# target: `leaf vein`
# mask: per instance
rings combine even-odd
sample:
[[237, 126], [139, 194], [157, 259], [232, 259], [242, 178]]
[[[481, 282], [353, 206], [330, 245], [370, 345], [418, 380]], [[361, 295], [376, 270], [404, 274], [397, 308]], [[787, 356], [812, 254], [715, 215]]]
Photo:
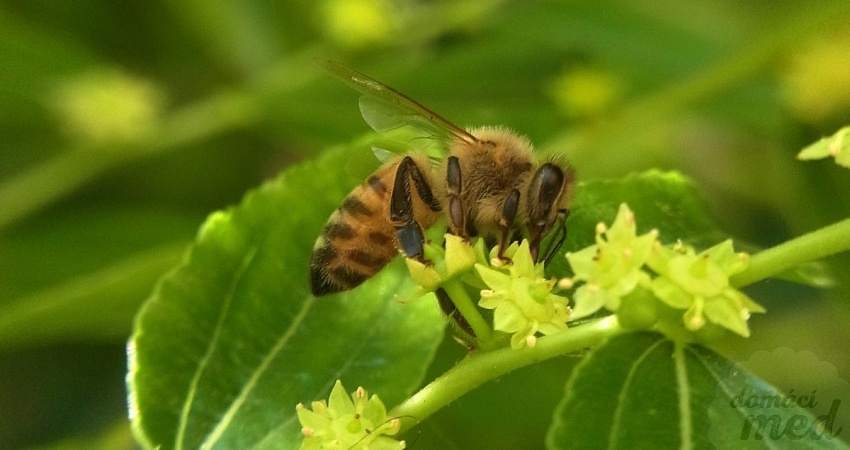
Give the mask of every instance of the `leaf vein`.
[[636, 358], [625, 379], [621, 390], [618, 396], [617, 407], [612, 418], [611, 431], [608, 437], [608, 448], [614, 449], [619, 447], [616, 443], [616, 434], [625, 410], [624, 405], [628, 396], [629, 387], [633, 379], [638, 368], [647, 357], [654, 352], [656, 348], [666, 341], [664, 339], [660, 339], [648, 348], [637, 358]]
[[[323, 397], [322, 393], [329, 392], [336, 381], [362, 352], [370, 338], [374, 336], [380, 327], [369, 327], [365, 335], [359, 340], [360, 344], [355, 351], [350, 352], [350, 356], [328, 379], [327, 383], [319, 389], [311, 398], [317, 399]], [[278, 430], [285, 428], [297, 419], [297, 415], [291, 414], [289, 417], [270, 430], [259, 440], [257, 444], [251, 446], [252, 448], [261, 447], [264, 442], [275, 435]], [[380, 316], [386, 316], [391, 312], [388, 304], [381, 309]], [[383, 324], [383, 321], [378, 322]]]
[[254, 247], [247, 252], [239, 268], [234, 275], [228, 290], [223, 299], [222, 306], [213, 333], [206, 351], [199, 363], [190, 383], [180, 416], [178, 428], [178, 432], [175, 439], [175, 448], [182, 449], [185, 438], [188, 425], [189, 416], [192, 409], [200, 380], [209, 364], [213, 354], [217, 347], [219, 342], [222, 330], [239, 282], [253, 260], [259, 247]]
[[680, 418], [680, 429], [681, 449], [688, 450], [693, 448], [693, 428], [691, 412], [691, 396], [690, 387], [688, 383], [685, 355], [683, 350], [684, 346], [680, 344], [674, 343], [674, 361], [678, 391]]
[[315, 301], [315, 297], [309, 296], [306, 300], [288, 328], [285, 332], [278, 340], [259, 365], [253, 372], [243, 388], [227, 410], [201, 447], [201, 448], [206, 449], [212, 448], [215, 443], [219, 440], [231, 423], [236, 414], [247, 399], [250, 393], [256, 386], [262, 376], [267, 370], [277, 355], [284, 347], [295, 333], [311, 308]]

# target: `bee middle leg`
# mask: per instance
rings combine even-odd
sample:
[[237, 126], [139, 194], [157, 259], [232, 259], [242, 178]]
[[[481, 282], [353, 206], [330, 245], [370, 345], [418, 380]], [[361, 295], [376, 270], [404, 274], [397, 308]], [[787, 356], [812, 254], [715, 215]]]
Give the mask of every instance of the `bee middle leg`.
[[519, 203], [520, 195], [519, 190], [513, 189], [506, 199], [502, 209], [502, 214], [499, 221], [499, 226], [502, 231], [502, 233], [499, 245], [498, 258], [504, 260], [508, 259], [504, 255], [504, 251], [506, 250], [511, 238], [511, 232], [514, 220], [516, 216]]
[[[408, 257], [423, 260], [423, 248], [425, 240], [423, 230], [414, 218], [413, 197], [412, 198], [414, 188], [418, 196], [433, 211], [440, 211], [440, 206], [425, 178], [411, 156], [405, 156], [397, 167], [390, 203], [390, 219], [396, 229], [399, 242], [402, 250]], [[413, 185], [411, 189], [411, 180]]]
[[462, 187], [461, 178], [461, 172], [457, 156], [450, 156], [447, 160], [447, 169], [446, 180], [448, 203], [448, 213], [451, 229], [454, 234], [468, 240], [470, 233], [468, 227], [472, 225], [467, 223], [467, 214], [460, 196]]

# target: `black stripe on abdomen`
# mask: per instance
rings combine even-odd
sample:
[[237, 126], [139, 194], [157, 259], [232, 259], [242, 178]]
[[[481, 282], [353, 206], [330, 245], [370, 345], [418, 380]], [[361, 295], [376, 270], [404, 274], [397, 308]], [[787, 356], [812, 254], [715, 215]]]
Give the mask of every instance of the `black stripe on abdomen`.
[[353, 195], [349, 195], [344, 201], [340, 207], [340, 211], [342, 211], [352, 215], [353, 216], [361, 216], [370, 217], [375, 213], [365, 205], [366, 204], [361, 201]]

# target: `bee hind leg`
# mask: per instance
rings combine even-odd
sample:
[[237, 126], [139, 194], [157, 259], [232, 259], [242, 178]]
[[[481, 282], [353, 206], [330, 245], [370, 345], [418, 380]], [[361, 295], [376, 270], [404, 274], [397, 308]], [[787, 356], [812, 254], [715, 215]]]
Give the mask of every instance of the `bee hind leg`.
[[440, 207], [421, 171], [412, 158], [407, 155], [399, 164], [397, 168], [390, 203], [390, 219], [396, 229], [400, 247], [407, 257], [423, 260], [423, 247], [425, 240], [423, 230], [415, 220], [414, 215], [411, 180], [418, 196], [424, 201], [432, 211], [439, 211]]
[[442, 311], [454, 324], [458, 329], [474, 340], [476, 336], [472, 328], [464, 317], [456, 307], [454, 303], [446, 291], [442, 288], [438, 288], [435, 292], [439, 305]]

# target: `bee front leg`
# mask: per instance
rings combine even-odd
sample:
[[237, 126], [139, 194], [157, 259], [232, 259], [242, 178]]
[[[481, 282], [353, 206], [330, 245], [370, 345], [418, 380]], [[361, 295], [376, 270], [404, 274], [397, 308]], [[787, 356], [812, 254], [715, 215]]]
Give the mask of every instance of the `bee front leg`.
[[407, 155], [399, 164], [397, 168], [390, 203], [390, 219], [396, 229], [399, 242], [402, 250], [408, 257], [423, 260], [423, 247], [425, 240], [423, 231], [414, 218], [414, 214], [411, 179], [418, 195], [432, 211], [439, 211], [440, 207], [425, 178], [412, 158]]
[[503, 206], [501, 217], [499, 221], [499, 226], [502, 231], [498, 254], [498, 258], [504, 260], [508, 259], [504, 256], [504, 252], [508, 246], [513, 223], [516, 216], [519, 203], [520, 195], [518, 190], [514, 189], [507, 197]]

